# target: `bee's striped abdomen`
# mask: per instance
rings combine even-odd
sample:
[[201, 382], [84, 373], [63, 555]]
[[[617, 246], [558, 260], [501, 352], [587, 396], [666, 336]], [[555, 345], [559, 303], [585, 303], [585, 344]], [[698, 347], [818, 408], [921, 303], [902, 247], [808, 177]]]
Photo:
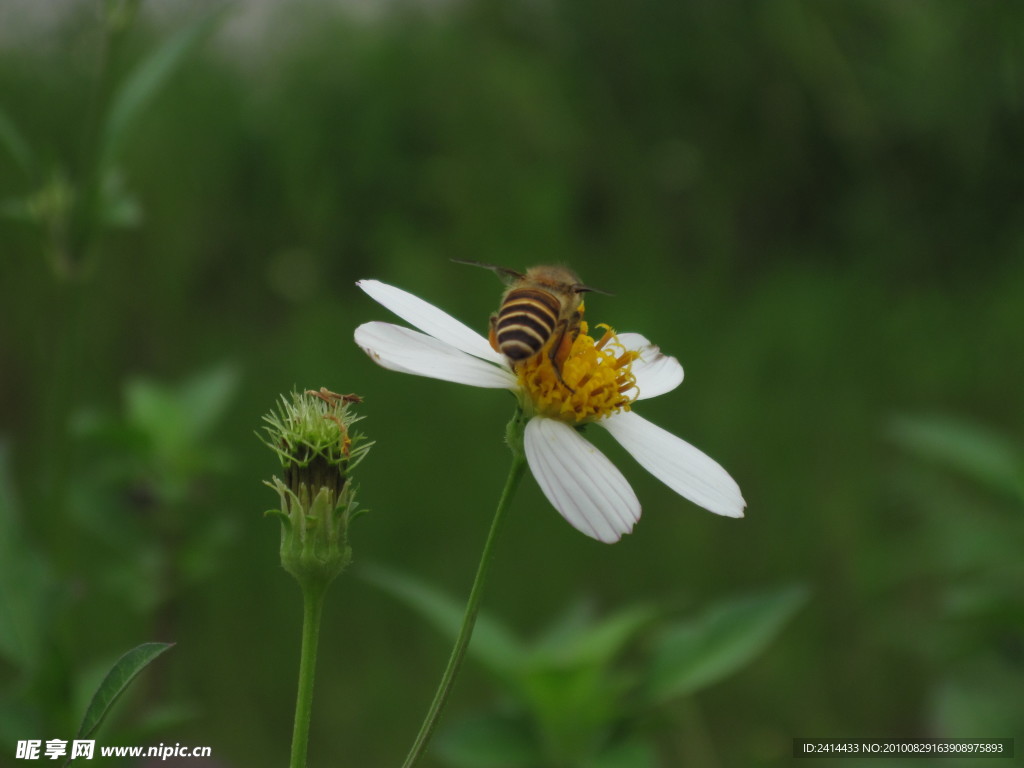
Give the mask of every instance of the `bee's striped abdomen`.
[[558, 320], [560, 303], [552, 294], [544, 291], [522, 288], [513, 290], [508, 294], [498, 313], [495, 330], [499, 350], [513, 362], [525, 360], [538, 353], [551, 338]]

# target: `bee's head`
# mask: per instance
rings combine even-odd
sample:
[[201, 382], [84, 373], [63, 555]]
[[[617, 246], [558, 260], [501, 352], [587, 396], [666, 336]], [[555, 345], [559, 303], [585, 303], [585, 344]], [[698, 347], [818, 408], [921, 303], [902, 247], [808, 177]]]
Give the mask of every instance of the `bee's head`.
[[531, 267], [524, 273], [508, 268], [476, 261], [452, 258], [453, 262], [481, 267], [496, 272], [506, 285], [513, 286], [525, 282], [531, 282], [563, 293], [580, 294], [591, 292], [607, 295], [613, 295], [605, 291], [583, 284], [575, 272], [567, 267], [556, 265], [550, 266], [546, 265]]

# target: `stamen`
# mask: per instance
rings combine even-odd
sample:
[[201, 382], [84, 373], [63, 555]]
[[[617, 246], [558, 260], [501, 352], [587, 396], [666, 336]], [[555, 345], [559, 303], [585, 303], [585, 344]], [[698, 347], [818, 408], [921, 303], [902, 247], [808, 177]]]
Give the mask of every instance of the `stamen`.
[[615, 363], [617, 369], [630, 364], [639, 357], [638, 353], [631, 351], [627, 351], [618, 357]]
[[579, 332], [564, 355], [557, 356], [554, 360], [544, 351], [516, 365], [516, 370], [520, 383], [520, 398], [526, 410], [573, 424], [580, 424], [602, 419], [622, 410], [628, 410], [637, 393], [636, 382], [631, 370], [631, 363], [639, 356], [634, 352], [625, 350], [610, 327], [601, 324], [604, 332], [598, 341], [588, 335], [586, 322], [581, 322]]

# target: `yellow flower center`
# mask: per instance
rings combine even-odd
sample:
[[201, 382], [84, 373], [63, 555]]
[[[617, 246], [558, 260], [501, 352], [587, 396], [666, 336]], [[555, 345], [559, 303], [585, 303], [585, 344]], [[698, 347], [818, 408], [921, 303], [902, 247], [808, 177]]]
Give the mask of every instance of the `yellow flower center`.
[[579, 332], [561, 363], [557, 354], [552, 359], [550, 346], [558, 340], [554, 338], [541, 352], [516, 366], [524, 410], [531, 415], [537, 414], [574, 424], [596, 421], [620, 411], [628, 411], [639, 393], [631, 366], [639, 356], [637, 352], [626, 350], [609, 326], [597, 325], [605, 331], [598, 341], [588, 335], [587, 323], [581, 322]]

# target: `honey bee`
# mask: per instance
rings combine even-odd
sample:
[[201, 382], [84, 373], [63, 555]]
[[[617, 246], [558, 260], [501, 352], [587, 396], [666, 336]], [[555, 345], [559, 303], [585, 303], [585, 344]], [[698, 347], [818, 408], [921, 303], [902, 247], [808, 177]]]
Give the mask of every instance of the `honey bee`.
[[546, 350], [560, 381], [566, 387], [561, 377], [561, 365], [567, 356], [580, 330], [582, 294], [589, 292], [606, 293], [581, 283], [579, 277], [570, 269], [560, 266], [538, 266], [530, 268], [524, 274], [511, 269], [473, 261], [453, 259], [459, 263], [479, 266], [496, 272], [509, 287], [504, 294], [498, 311], [491, 316], [489, 338], [492, 348], [506, 356], [514, 368]]

